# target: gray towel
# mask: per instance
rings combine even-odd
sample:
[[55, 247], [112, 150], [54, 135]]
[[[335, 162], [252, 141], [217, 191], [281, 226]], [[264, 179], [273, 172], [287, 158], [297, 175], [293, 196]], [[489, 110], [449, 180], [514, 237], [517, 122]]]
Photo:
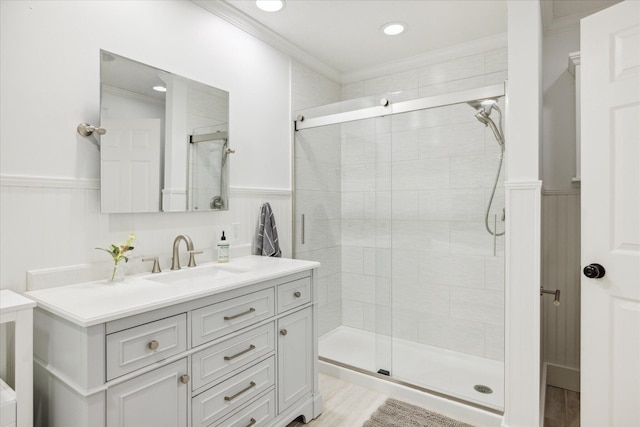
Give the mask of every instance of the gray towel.
[[271, 257], [281, 257], [281, 251], [279, 245], [275, 219], [272, 209], [268, 202], [262, 205], [261, 210], [256, 242], [256, 254]]

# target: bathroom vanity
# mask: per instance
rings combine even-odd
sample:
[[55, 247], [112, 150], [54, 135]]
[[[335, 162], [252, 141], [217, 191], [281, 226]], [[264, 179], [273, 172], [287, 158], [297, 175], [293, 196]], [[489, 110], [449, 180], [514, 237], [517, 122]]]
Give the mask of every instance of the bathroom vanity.
[[133, 427], [184, 426], [283, 426], [302, 415], [307, 422], [321, 414], [322, 400], [318, 388], [317, 347], [317, 304], [315, 280], [318, 262], [249, 256], [222, 265], [215, 263], [164, 273], [133, 276], [121, 283], [93, 282], [30, 292], [29, 296], [39, 303], [34, 315], [34, 362], [35, 426], [111, 426]]

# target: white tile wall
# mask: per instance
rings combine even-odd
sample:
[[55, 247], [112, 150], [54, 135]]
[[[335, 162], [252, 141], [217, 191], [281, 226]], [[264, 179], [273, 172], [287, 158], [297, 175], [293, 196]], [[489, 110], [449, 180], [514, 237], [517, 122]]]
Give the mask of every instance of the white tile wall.
[[[485, 231], [484, 214], [498, 165], [499, 147], [490, 131], [475, 119], [473, 108], [463, 104], [350, 123], [342, 125], [342, 173], [341, 177], [342, 209], [343, 324], [384, 334], [392, 331], [394, 336], [503, 361], [503, 338], [504, 238], [498, 237], [494, 254], [494, 239]], [[343, 100], [395, 91], [404, 91], [399, 96], [427, 96], [479, 87], [504, 81], [506, 77], [506, 48], [504, 48], [365, 81], [342, 85]], [[504, 188], [499, 186], [490, 215], [500, 215], [504, 202]], [[504, 224], [499, 221], [498, 228], [501, 232]], [[365, 279], [372, 274], [375, 282]], [[498, 105], [505, 110], [502, 99]]]
[[[504, 283], [503, 238], [493, 239], [484, 229], [484, 212], [498, 164], [499, 149], [491, 132], [474, 118], [474, 110], [463, 104], [303, 131], [296, 134], [296, 182], [297, 212], [306, 212], [306, 244], [296, 244], [299, 256], [321, 261], [321, 334], [341, 324], [490, 358], [503, 360], [503, 293]], [[345, 100], [402, 91], [390, 96], [396, 101], [479, 87], [504, 81], [506, 77], [506, 47], [342, 86], [341, 97]], [[305, 108], [333, 101], [334, 88], [306, 69], [293, 65], [294, 104]], [[504, 201], [504, 189], [499, 187], [491, 214], [500, 214]], [[331, 96], [304, 89], [308, 85], [330, 91]], [[296, 242], [302, 237], [296, 229]], [[339, 108], [327, 105], [327, 111]]]
[[[352, 198], [347, 194], [341, 192], [341, 162], [343, 157], [360, 157], [363, 152], [362, 135], [357, 135], [349, 145], [341, 145], [340, 126], [329, 126], [296, 133], [294, 146], [295, 158], [294, 172], [295, 176], [295, 258], [313, 260], [322, 263], [319, 272], [319, 333], [323, 334], [337, 327], [342, 323], [343, 302], [342, 297], [342, 252], [346, 249], [341, 247], [341, 236], [343, 231], [342, 206], [347, 206], [353, 217], [360, 218], [364, 208], [362, 195], [358, 193]], [[327, 105], [338, 101], [340, 97], [340, 86], [308, 68], [294, 62], [291, 67], [292, 101], [292, 111], [295, 116], [297, 111], [320, 105]], [[305, 214], [305, 238], [302, 244], [301, 214]], [[362, 304], [352, 312], [360, 314], [358, 327], [362, 327]], [[360, 274], [362, 271], [362, 255], [360, 261]]]

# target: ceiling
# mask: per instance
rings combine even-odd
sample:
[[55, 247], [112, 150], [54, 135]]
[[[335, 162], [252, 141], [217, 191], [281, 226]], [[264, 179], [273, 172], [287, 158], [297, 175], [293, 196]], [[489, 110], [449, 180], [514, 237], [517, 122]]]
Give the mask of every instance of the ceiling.
[[[372, 1], [352, 0], [287, 0], [283, 9], [276, 13], [263, 12], [256, 7], [254, 1], [242, 0], [226, 0], [231, 5], [316, 57], [340, 73], [346, 73], [421, 54], [425, 52], [460, 44], [506, 32], [506, 0], [481, 1], [477, 0], [440, 1], [377, 0]], [[408, 30], [398, 36], [388, 36], [379, 31], [382, 24], [400, 20], [408, 25]]]
[[[345, 81], [344, 76], [365, 70], [403, 61], [429, 53], [442, 51], [453, 46], [471, 46], [486, 42], [496, 44], [497, 39], [506, 42], [507, 22], [507, 0], [285, 0], [285, 6], [280, 12], [270, 13], [259, 10], [253, 0], [191, 0], [197, 4], [289, 54], [307, 64], [314, 61], [327, 76]], [[541, 0], [541, 6], [545, 30], [556, 30], [577, 25], [580, 18], [615, 3], [620, 0]], [[382, 25], [392, 21], [400, 21], [408, 24], [408, 30], [399, 36], [386, 36], [379, 30]]]

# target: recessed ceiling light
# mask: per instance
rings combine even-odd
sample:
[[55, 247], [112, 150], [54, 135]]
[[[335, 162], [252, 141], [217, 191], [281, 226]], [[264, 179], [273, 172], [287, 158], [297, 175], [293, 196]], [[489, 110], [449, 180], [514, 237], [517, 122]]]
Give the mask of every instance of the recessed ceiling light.
[[260, 9], [267, 12], [276, 12], [280, 10], [284, 7], [284, 1], [282, 0], [256, 0], [256, 6]]
[[165, 92], [167, 91], [166, 87], [162, 86], [161, 86], [157, 85], [159, 86], [155, 86], [154, 85], [153, 90], [160, 92]]
[[407, 29], [407, 25], [401, 22], [389, 22], [391, 23], [384, 24], [381, 28], [381, 29], [386, 35], [395, 36], [393, 35], [398, 35], [402, 33]]

